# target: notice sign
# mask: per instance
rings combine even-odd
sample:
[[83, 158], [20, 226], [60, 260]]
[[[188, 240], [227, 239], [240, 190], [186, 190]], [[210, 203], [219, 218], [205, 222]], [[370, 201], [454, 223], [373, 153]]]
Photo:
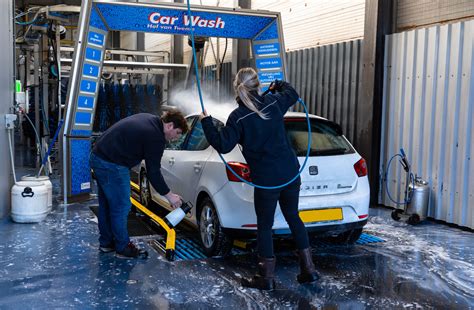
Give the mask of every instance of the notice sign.
[[259, 72], [258, 74], [260, 82], [264, 84], [273, 82], [276, 79], [283, 80], [283, 73], [280, 71], [276, 71], [278, 72]]
[[259, 58], [257, 59], [256, 60], [256, 67], [259, 69], [281, 69], [282, 64], [281, 63], [281, 59], [279, 58]]
[[280, 44], [278, 43], [270, 43], [266, 44], [258, 44], [254, 45], [255, 53], [255, 54], [259, 56], [264, 55], [275, 54], [279, 54], [280, 50]]
[[89, 32], [88, 41], [89, 43], [101, 46], [105, 45], [104, 44], [105, 35], [95, 32], [91, 31]]

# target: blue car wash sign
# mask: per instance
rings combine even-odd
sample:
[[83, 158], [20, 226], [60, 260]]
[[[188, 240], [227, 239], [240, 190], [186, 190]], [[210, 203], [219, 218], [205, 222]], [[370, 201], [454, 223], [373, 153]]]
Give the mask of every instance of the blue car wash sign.
[[189, 35], [192, 26], [196, 36], [215, 37], [221, 37], [243, 39], [252, 39], [275, 20], [271, 17], [220, 12], [204, 11], [201, 10], [192, 12], [192, 17], [188, 16], [187, 9], [175, 9], [160, 7], [141, 6], [107, 3], [97, 3], [96, 6], [105, 20], [108, 27], [112, 30], [165, 33], [174, 34]]

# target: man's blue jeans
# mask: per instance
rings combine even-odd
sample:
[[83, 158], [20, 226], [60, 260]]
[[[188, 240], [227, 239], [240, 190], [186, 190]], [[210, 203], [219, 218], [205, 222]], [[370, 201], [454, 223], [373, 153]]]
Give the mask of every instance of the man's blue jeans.
[[102, 159], [91, 152], [90, 159], [90, 165], [93, 170], [97, 180], [98, 188], [99, 207], [98, 224], [100, 235], [99, 239], [100, 245], [105, 247], [115, 245], [115, 250], [120, 252], [124, 250], [130, 240], [128, 235], [127, 224], [128, 215], [131, 207], [130, 196], [130, 171], [127, 167], [115, 164]]

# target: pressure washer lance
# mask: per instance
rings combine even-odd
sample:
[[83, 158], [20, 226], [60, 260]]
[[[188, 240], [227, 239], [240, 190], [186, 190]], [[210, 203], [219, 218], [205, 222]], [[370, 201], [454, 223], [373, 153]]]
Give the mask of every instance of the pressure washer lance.
[[191, 203], [182, 201], [182, 205], [169, 213], [164, 219], [164, 220], [170, 228], [173, 228], [181, 222], [181, 221], [192, 208], [193, 207]]
[[262, 96], [264, 96], [270, 92], [273, 94], [275, 93], [277, 89], [280, 84], [278, 83], [280, 83], [278, 79], [274, 80], [276, 81], [271, 82], [271, 83], [266, 91], [263, 92]]

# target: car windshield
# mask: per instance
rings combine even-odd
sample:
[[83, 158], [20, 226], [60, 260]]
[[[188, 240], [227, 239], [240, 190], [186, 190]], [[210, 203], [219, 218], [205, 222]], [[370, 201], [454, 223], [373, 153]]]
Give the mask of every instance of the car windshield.
[[[354, 153], [355, 151], [343, 136], [338, 125], [329, 121], [315, 119], [311, 119], [311, 145], [310, 156], [324, 156], [348, 154]], [[287, 133], [288, 140], [298, 156], [305, 156], [308, 148], [308, 127], [306, 118], [285, 118], [285, 126]]]

